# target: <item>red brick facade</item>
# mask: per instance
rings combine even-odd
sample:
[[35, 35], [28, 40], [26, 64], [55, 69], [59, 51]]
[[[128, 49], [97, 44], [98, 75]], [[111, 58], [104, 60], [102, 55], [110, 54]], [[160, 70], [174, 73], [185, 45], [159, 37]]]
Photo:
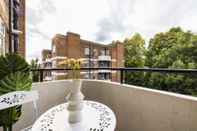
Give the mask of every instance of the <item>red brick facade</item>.
[[[14, 40], [17, 42], [17, 54], [18, 52], [21, 56], [25, 57], [26, 39], [25, 41], [26, 31], [26, 10], [26, 0], [12, 0], [12, 14], [15, 14], [13, 15], [12, 16], [12, 21], [16, 20], [15, 21], [16, 25], [14, 28], [14, 22], [11, 24], [13, 24], [12, 31], [12, 38], [13, 40], [16, 35], [17, 37], [18, 38]], [[9, 16], [9, 5], [8, 0], [0, 0], [0, 29], [4, 29], [5, 31], [5, 36], [3, 39], [0, 35], [0, 47], [2, 46], [2, 48], [0, 48], [0, 55], [1, 54], [9, 53]], [[12, 44], [12, 52], [14, 49], [14, 41]], [[0, 30], [0, 34], [1, 34], [2, 30]], [[21, 32], [16, 34], [16, 32]], [[4, 53], [1, 53], [2, 52]]]
[[[57, 68], [61, 66], [58, 66], [59, 60], [60, 61], [66, 57], [69, 58], [80, 58], [84, 60], [82, 66], [83, 67], [92, 67], [90, 68], [99, 67], [123, 67], [124, 65], [124, 48], [122, 43], [120, 42], [114, 42], [110, 44], [107, 45], [81, 39], [79, 34], [68, 32], [67, 35], [62, 35], [58, 34], [53, 38], [52, 43], [52, 66], [56, 68]], [[102, 70], [97, 70], [99, 71], [81, 71], [81, 78], [101, 79], [105, 79], [115, 81], [120, 81], [119, 74], [119, 72]], [[61, 71], [59, 76], [57, 72], [56, 72], [54, 76], [52, 73], [53, 78], [56, 79], [65, 78], [69, 78], [71, 73], [67, 72], [63, 72], [65, 73], [64, 75]]]
[[26, 55], [26, 0], [20, 0], [20, 7], [19, 22], [19, 28], [18, 30], [22, 31], [22, 34], [19, 35], [19, 40], [18, 53], [25, 57]]

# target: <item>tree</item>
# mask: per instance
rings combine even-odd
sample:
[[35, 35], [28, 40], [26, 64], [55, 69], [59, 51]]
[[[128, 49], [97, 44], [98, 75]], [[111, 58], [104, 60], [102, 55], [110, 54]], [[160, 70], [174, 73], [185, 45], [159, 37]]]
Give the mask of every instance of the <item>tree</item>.
[[[125, 52], [125, 67], [144, 67], [145, 61], [145, 41], [141, 36], [140, 34], [136, 33], [130, 39], [126, 39], [124, 42]], [[125, 78], [125, 82], [129, 84], [134, 84], [141, 85], [143, 82], [144, 77], [144, 73], [140, 72], [134, 73], [127, 72]]]
[[[32, 59], [31, 62], [30, 66], [32, 70], [33, 69], [39, 69], [40, 67], [39, 62], [38, 64], [38, 59], [34, 59], [36, 60]], [[38, 71], [34, 71], [33, 70], [32, 75], [33, 82], [38, 82], [39, 80], [39, 72]]]
[[[150, 41], [147, 53], [146, 54], [146, 66], [153, 68], [168, 68], [177, 69], [197, 68], [197, 35], [192, 34], [190, 31], [185, 32], [179, 27], [175, 28], [171, 28], [168, 32], [160, 33], [156, 34]], [[154, 88], [169, 91], [176, 92], [184, 94], [196, 95], [197, 93], [197, 81], [196, 76], [189, 74], [183, 75], [171, 74], [151, 73], [147, 73], [146, 75], [147, 81], [146, 85], [151, 88]]]

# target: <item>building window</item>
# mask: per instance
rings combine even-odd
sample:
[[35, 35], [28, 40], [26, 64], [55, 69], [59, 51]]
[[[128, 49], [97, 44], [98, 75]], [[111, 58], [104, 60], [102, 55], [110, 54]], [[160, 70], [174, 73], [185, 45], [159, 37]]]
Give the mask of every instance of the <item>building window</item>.
[[103, 66], [103, 68], [108, 67], [110, 67], [110, 62], [108, 61], [101, 61], [97, 63], [100, 65], [98, 66], [102, 68]]
[[111, 78], [111, 74], [109, 73], [99, 73], [98, 75], [98, 79], [101, 80], [110, 80]]
[[[19, 1], [15, 0], [13, 2], [13, 6], [12, 19], [12, 23], [13, 29], [19, 31], [18, 28], [19, 30], [19, 14], [18, 13], [20, 9], [19, 5]], [[13, 35], [14, 50], [17, 51], [19, 46], [19, 35], [18, 37], [19, 33], [18, 35], [17, 33]]]
[[97, 49], [94, 49], [93, 51], [93, 55], [95, 58], [98, 54]]
[[5, 53], [5, 25], [4, 25], [2, 20], [0, 17], [0, 55], [4, 55]]
[[52, 68], [56, 68], [57, 66], [57, 62], [56, 61], [52, 61]]
[[84, 50], [84, 54], [87, 55], [91, 54], [90, 53], [90, 49], [89, 48], [85, 48]]
[[110, 54], [110, 53], [109, 49], [106, 49], [106, 55], [109, 56]]
[[103, 48], [100, 52], [100, 55], [103, 56], [105, 55], [105, 50]]
[[56, 52], [56, 48], [54, 44], [52, 47], [52, 53], [55, 53]]

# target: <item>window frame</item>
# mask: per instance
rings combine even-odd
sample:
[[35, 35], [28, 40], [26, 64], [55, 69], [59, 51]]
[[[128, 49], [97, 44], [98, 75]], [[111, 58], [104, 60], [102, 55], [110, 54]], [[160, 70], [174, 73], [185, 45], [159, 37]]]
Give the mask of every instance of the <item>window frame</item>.
[[84, 53], [86, 56], [90, 55], [90, 48], [86, 47], [84, 49]]
[[6, 34], [6, 28], [5, 24], [0, 16], [0, 55], [5, 55], [6, 51], [6, 36], [5, 38]]

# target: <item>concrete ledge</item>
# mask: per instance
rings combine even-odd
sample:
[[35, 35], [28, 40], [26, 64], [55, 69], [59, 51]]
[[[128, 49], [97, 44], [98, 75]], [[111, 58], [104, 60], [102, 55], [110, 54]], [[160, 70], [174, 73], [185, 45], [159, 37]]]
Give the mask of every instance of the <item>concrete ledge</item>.
[[[134, 86], [116, 83], [114, 82], [94, 80], [83, 80], [82, 91], [85, 95], [85, 99], [91, 100], [98, 101], [107, 105], [115, 112], [117, 119], [117, 131], [197, 131], [197, 98], [178, 94], [155, 90]], [[33, 89], [38, 90], [40, 94], [40, 98], [38, 102], [39, 114], [44, 113], [48, 109], [54, 106], [65, 102], [65, 97], [68, 93], [68, 89], [72, 87], [72, 83], [68, 80], [62, 80], [60, 81], [46, 82], [33, 84]], [[27, 104], [23, 106], [23, 113], [20, 121], [14, 126], [14, 131], [18, 131], [21, 129], [30, 125], [34, 122], [33, 115], [32, 104]]]

